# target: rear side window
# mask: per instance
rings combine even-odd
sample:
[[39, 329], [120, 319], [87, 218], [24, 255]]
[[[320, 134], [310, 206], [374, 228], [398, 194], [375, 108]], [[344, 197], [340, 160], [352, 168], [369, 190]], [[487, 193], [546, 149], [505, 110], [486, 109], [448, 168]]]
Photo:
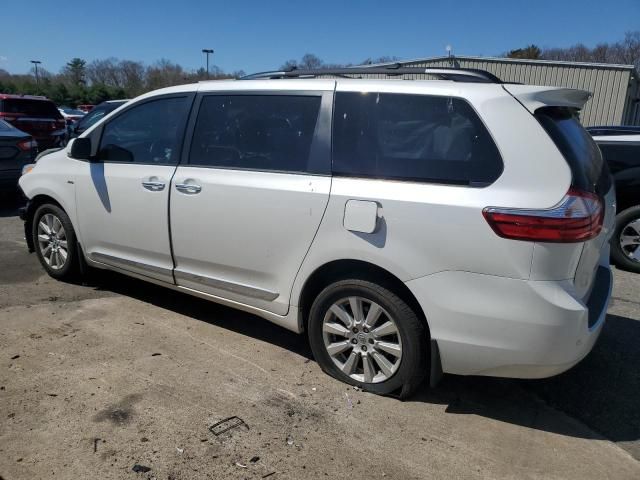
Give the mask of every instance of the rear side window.
[[274, 171], [321, 173], [312, 171], [309, 159], [321, 102], [321, 96], [267, 95], [211, 95], [203, 98], [199, 111], [193, 137], [189, 160], [190, 165]]
[[592, 137], [580, 123], [575, 110], [564, 107], [545, 107], [535, 111], [535, 117], [543, 127], [554, 142], [568, 163], [572, 172], [572, 186], [585, 191], [606, 194], [610, 187], [610, 176], [608, 170], [605, 166], [599, 149]]
[[502, 172], [503, 164], [498, 150], [490, 135], [476, 113], [467, 102], [459, 98], [403, 94], [337, 92], [335, 102], [333, 136], [333, 173], [338, 175], [479, 186], [485, 186], [496, 180]]
[[0, 111], [6, 113], [17, 114], [21, 114], [26, 116], [37, 117], [54, 118], [58, 119], [63, 117], [60, 113], [53, 102], [45, 100], [17, 99], [5, 99], [0, 101]]

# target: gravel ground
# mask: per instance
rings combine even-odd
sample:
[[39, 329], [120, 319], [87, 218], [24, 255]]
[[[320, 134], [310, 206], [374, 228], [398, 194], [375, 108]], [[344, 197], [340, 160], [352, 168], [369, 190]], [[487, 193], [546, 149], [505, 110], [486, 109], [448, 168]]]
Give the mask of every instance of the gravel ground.
[[[4, 199], [0, 208], [0, 476], [3, 480], [45, 478], [137, 478], [180, 479], [203, 478], [371, 478], [400, 479], [449, 478], [595, 478], [640, 479], [640, 350], [640, 277], [617, 270], [614, 298], [603, 336], [590, 356], [569, 372], [548, 380], [532, 381], [446, 376], [436, 389], [425, 388], [405, 403], [357, 391], [324, 375], [312, 359], [304, 338], [250, 315], [114, 274], [107, 274], [85, 286], [57, 282], [44, 275], [34, 255], [26, 254], [21, 223], [15, 215], [15, 204]], [[241, 424], [218, 436], [208, 427], [232, 415], [241, 418]], [[146, 472], [133, 472], [135, 464], [151, 469]]]

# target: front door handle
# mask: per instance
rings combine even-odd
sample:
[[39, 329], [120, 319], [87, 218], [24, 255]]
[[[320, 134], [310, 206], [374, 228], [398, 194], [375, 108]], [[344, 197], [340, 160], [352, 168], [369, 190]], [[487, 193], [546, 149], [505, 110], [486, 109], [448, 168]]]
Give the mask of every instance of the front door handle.
[[164, 190], [165, 186], [165, 183], [156, 181], [144, 181], [143, 180], [142, 185], [145, 189], [152, 191], [160, 191]]
[[203, 188], [199, 185], [195, 184], [179, 183], [181, 184], [176, 184], [175, 186], [177, 190], [183, 193], [190, 194], [195, 194], [199, 193], [202, 189]]

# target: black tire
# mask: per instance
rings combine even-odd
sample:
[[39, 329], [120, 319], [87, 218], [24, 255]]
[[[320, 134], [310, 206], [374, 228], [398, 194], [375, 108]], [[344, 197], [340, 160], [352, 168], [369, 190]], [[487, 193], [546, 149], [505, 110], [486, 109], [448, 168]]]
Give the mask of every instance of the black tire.
[[[324, 372], [339, 380], [373, 393], [384, 395], [394, 394], [401, 398], [406, 398], [418, 388], [428, 374], [428, 334], [425, 326], [416, 313], [408, 304], [389, 288], [368, 281], [356, 279], [336, 281], [322, 290], [313, 303], [309, 314], [308, 331], [310, 345], [315, 358]], [[366, 383], [355, 379], [343, 372], [334, 362], [326, 348], [323, 335], [323, 323], [325, 316], [333, 304], [353, 295], [377, 303], [394, 319], [401, 340], [402, 354], [396, 372], [386, 380], [375, 383]]]
[[[47, 273], [52, 277], [59, 280], [70, 281], [77, 280], [80, 275], [80, 262], [78, 255], [77, 242], [74, 229], [68, 216], [65, 211], [55, 204], [42, 204], [36, 211], [33, 217], [31, 232], [36, 253], [41, 264]], [[43, 246], [39, 240], [38, 226], [41, 221], [47, 215], [52, 215], [59, 220], [63, 227], [67, 246], [66, 250], [67, 256], [63, 265], [59, 268], [55, 268], [46, 261], [43, 252]]]
[[[622, 269], [637, 273], [640, 273], [640, 252], [635, 253], [639, 259], [638, 261], [631, 259], [623, 249], [620, 243], [620, 238], [623, 233], [630, 234], [628, 225], [632, 222], [640, 219], [640, 206], [633, 206], [619, 213], [616, 218], [616, 228], [611, 240], [611, 255], [615, 264]], [[640, 245], [634, 248], [640, 249]], [[640, 238], [640, 231], [637, 231]]]

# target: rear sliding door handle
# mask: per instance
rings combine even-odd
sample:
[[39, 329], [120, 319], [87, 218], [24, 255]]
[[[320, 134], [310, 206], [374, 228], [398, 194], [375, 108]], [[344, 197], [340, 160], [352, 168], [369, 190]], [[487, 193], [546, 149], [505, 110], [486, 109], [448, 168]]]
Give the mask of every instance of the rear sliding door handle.
[[145, 189], [152, 191], [160, 191], [164, 190], [165, 186], [165, 183], [156, 181], [144, 181], [143, 180], [142, 185]]
[[181, 184], [176, 184], [175, 186], [177, 190], [183, 193], [190, 194], [195, 194], [199, 193], [202, 189], [201, 185], [193, 184], [179, 183]]

